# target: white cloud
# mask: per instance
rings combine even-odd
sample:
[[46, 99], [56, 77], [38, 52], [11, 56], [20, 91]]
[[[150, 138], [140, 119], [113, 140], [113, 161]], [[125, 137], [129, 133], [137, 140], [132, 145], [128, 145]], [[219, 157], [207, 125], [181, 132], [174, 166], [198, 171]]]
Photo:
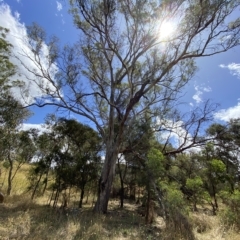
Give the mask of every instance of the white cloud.
[[[33, 103], [35, 98], [39, 98], [43, 96], [40, 86], [47, 88], [51, 91], [55, 91], [54, 90], [53, 86], [48, 84], [48, 82], [44, 79], [39, 77], [38, 79], [23, 66], [23, 64], [35, 72], [39, 73], [39, 69], [36, 69], [36, 64], [28, 57], [34, 58], [33, 52], [31, 50], [28, 39], [27, 32], [26, 28], [24, 24], [20, 22], [20, 13], [15, 12], [14, 16], [8, 4], [2, 3], [0, 6], [0, 26], [5, 27], [11, 31], [7, 34], [7, 41], [13, 45], [12, 51], [12, 55], [13, 55], [10, 59], [11, 62], [17, 66], [18, 76], [17, 74], [10, 79], [14, 81], [19, 80], [23, 81], [28, 89], [28, 96], [23, 97], [21, 90], [18, 88], [13, 89], [14, 96], [18, 99], [20, 99], [23, 104], [28, 104]], [[44, 42], [41, 51], [41, 63], [44, 70], [50, 74], [53, 79], [58, 69], [56, 65], [52, 65], [48, 71], [48, 60], [46, 57], [48, 54], [48, 47]]]
[[60, 2], [56, 1], [57, 6], [57, 10], [60, 11], [62, 10], [62, 4]]
[[202, 102], [201, 96], [202, 92], [198, 92], [200, 91], [196, 92], [196, 94], [194, 94], [192, 98], [196, 101], [197, 104], [201, 102]]
[[232, 37], [232, 35], [225, 35], [227, 36], [223, 36], [220, 38], [220, 42], [223, 43], [231, 39]]
[[195, 90], [196, 92], [193, 96], [192, 98], [194, 99], [197, 104], [198, 104], [202, 102], [202, 96], [204, 92], [211, 92], [211, 88], [210, 87], [196, 86], [195, 85]]
[[20, 3], [21, 0], [15, 0], [19, 3]]
[[16, 11], [15, 13], [14, 11], [14, 15], [17, 20], [20, 21], [20, 13]]
[[226, 65], [222, 64], [218, 65], [220, 66], [218, 67], [225, 68], [229, 69], [231, 74], [238, 77], [239, 79], [240, 77], [240, 64], [238, 63], [233, 63]]
[[228, 120], [233, 119], [240, 118], [240, 102], [237, 102], [239, 103], [235, 106], [231, 107], [227, 109], [223, 109], [219, 111], [216, 114], [215, 112], [214, 118], [218, 120], [226, 121], [230, 121]]
[[21, 130], [27, 131], [31, 129], [35, 129], [39, 130], [39, 134], [42, 134], [44, 132], [49, 132], [49, 128], [48, 130], [44, 124], [38, 124], [24, 123], [23, 125], [22, 123]]
[[211, 92], [211, 88], [209, 87], [204, 87], [203, 90], [205, 92]]
[[[173, 122], [172, 120], [168, 120], [166, 119], [162, 120], [158, 118], [157, 121], [157, 126], [154, 127], [157, 129], [161, 128], [161, 130], [157, 136], [159, 141], [163, 143], [167, 142], [168, 141], [176, 148], [189, 146], [192, 142], [192, 136], [189, 132], [188, 133], [184, 127], [184, 122], [182, 121]], [[193, 147], [189, 150], [194, 151], [198, 151], [201, 149], [198, 147]]]

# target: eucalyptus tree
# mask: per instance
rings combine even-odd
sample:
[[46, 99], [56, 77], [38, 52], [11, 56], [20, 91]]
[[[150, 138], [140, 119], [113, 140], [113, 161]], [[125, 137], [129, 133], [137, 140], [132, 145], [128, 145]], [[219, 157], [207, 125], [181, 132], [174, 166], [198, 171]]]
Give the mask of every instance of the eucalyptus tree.
[[0, 108], [0, 112], [1, 122], [0, 131], [1, 135], [0, 140], [0, 144], [1, 160], [4, 161], [4, 166], [8, 168], [8, 178], [7, 195], [10, 195], [12, 187], [12, 182], [17, 172], [21, 167], [25, 163], [30, 162], [35, 152], [35, 148], [33, 142], [31, 138], [31, 131], [21, 131], [19, 128], [22, 121], [26, 119], [29, 115], [29, 111], [22, 108], [21, 104], [10, 96], [7, 97], [8, 103], [4, 99], [4, 104]]
[[124, 138], [122, 144], [122, 154], [118, 157], [116, 174], [119, 174], [120, 180], [120, 206], [123, 207], [124, 194], [124, 186], [126, 183], [130, 191], [130, 198], [135, 200], [136, 186], [139, 182], [137, 184], [137, 175], [141, 174], [141, 170], [145, 165], [145, 161], [143, 164], [140, 160], [138, 156], [146, 156], [149, 150], [153, 146], [154, 138], [154, 132], [151, 126], [151, 117], [146, 113], [144, 117], [138, 118], [138, 117], [134, 119], [134, 124], [125, 127], [127, 128], [132, 128], [127, 131], [128, 133]]
[[35, 156], [35, 160], [32, 164], [32, 167], [29, 173], [29, 179], [30, 181], [29, 190], [33, 190], [32, 191], [31, 199], [33, 199], [36, 193], [40, 193], [43, 195], [46, 191], [49, 180], [49, 174], [53, 168], [56, 164], [55, 160], [57, 159], [55, 154], [60, 153], [64, 148], [65, 141], [64, 141], [63, 137], [59, 135], [58, 131], [56, 130], [56, 126], [59, 120], [57, 116], [53, 114], [49, 114], [45, 119], [45, 130], [42, 134], [38, 134], [34, 140], [35, 145], [37, 149]]
[[99, 174], [99, 169], [101, 164], [101, 160], [100, 153], [102, 149], [101, 144], [101, 139], [98, 134], [98, 133], [88, 126], [84, 125], [73, 119], [63, 119], [63, 118], [58, 121], [54, 127], [55, 131], [60, 139], [63, 138], [64, 140], [65, 155], [61, 156], [65, 159], [60, 160], [60, 162], [56, 162], [57, 166], [57, 173], [63, 181], [65, 185], [70, 185], [75, 186], [80, 189], [81, 193], [80, 194], [79, 206], [81, 209], [86, 185], [87, 184], [92, 181], [96, 182]]
[[[36, 75], [31, 81], [35, 81], [44, 93], [43, 98], [38, 98], [34, 104], [40, 107], [48, 105], [54, 105], [80, 115], [91, 121], [102, 136], [105, 147], [105, 158], [99, 183], [99, 195], [94, 210], [100, 213], [106, 213], [118, 154], [123, 151], [122, 146], [124, 137], [128, 135], [136, 116], [140, 117], [149, 108], [153, 117], [159, 116], [163, 119], [167, 118], [167, 114], [173, 109], [184, 87], [192, 77], [197, 69], [195, 59], [202, 57], [211, 56], [228, 50], [239, 45], [240, 25], [239, 19], [229, 20], [232, 12], [239, 8], [239, 1], [233, 0], [208, 0], [204, 1], [188, 0], [165, 0], [161, 1], [151, 0], [122, 0], [118, 1], [110, 0], [70, 0], [71, 8], [75, 25], [79, 30], [80, 36], [79, 41], [72, 47], [66, 46], [61, 53], [56, 46], [55, 38], [49, 41], [48, 67], [41, 59], [43, 51], [42, 45], [46, 39], [44, 32], [35, 25], [29, 28], [30, 44], [33, 48], [32, 53], [25, 53], [34, 63], [36, 68], [32, 69], [25, 65], [26, 69]], [[167, 28], [171, 23], [174, 30], [171, 34], [167, 35]], [[200, 126], [196, 126], [194, 133], [198, 132]], [[43, 83], [43, 78], [48, 84]], [[199, 121], [201, 126], [203, 119]], [[181, 149], [185, 149], [182, 144]], [[194, 146], [195, 142], [190, 146]]]
[[1, 151], [1, 158], [4, 162], [4, 166], [8, 169], [8, 176], [7, 195], [10, 195], [12, 188], [12, 182], [16, 175], [18, 171], [22, 166], [22, 165], [26, 163], [30, 163], [34, 156], [35, 152], [35, 148], [33, 142], [31, 138], [31, 132], [29, 131], [19, 131], [16, 129], [10, 129], [5, 127], [0, 129], [1, 135], [0, 143]]
[[[10, 30], [0, 27], [0, 134], [1, 132], [0, 141], [0, 148], [1, 156], [0, 160], [5, 161], [5, 166], [9, 167], [8, 180], [7, 194], [10, 195], [12, 187], [12, 181], [16, 174], [19, 169], [24, 162], [29, 162], [33, 155], [34, 149], [30, 136], [30, 132], [19, 131], [20, 124], [30, 116], [30, 111], [23, 108], [22, 104], [16, 99], [14, 97], [11, 91], [13, 86], [20, 86], [20, 81], [12, 81], [11, 77], [15, 75], [17, 71], [16, 67], [10, 60], [12, 45], [6, 41], [6, 36]], [[14, 173], [13, 174], [14, 162], [17, 162], [17, 165]]]
[[[10, 78], [13, 76], [17, 73], [17, 67], [12, 63], [10, 59], [12, 55], [12, 50], [13, 46], [6, 40], [6, 37], [9, 32], [9, 30], [0, 26], [0, 106], [1, 110], [0, 115], [0, 123], [3, 124], [6, 119], [6, 114], [8, 113], [4, 110], [7, 110], [10, 117], [11, 113], [11, 107], [15, 109], [17, 107], [19, 108], [21, 104], [15, 99], [14, 99], [13, 95], [11, 91], [12, 87], [21, 86], [21, 81], [17, 80], [18, 81], [14, 81]], [[27, 110], [22, 110], [22, 114], [24, 112], [26, 113]], [[5, 114], [5, 116], [2, 115]]]
[[228, 123], [224, 124], [215, 123], [210, 126], [207, 130], [208, 135], [214, 136], [214, 140], [212, 142], [214, 153], [217, 159], [222, 160], [226, 167], [226, 181], [230, 184], [231, 192], [234, 192], [235, 186], [239, 182], [239, 178], [240, 174], [239, 167], [240, 166], [239, 159], [240, 154], [239, 149], [240, 144], [239, 139], [239, 134], [240, 128], [239, 119], [231, 119]]
[[9, 78], [15, 74], [16, 72], [15, 66], [14, 65], [10, 60], [10, 56], [11, 50], [12, 45], [8, 42], [6, 40], [6, 35], [8, 34], [9, 30], [0, 26], [0, 89], [1, 95], [7, 90], [9, 89], [10, 85]]
[[54, 133], [49, 131], [50, 132], [45, 132], [36, 137], [35, 141], [34, 141], [36, 149], [35, 160], [32, 164], [32, 165], [31, 169], [29, 173], [29, 178], [30, 182], [29, 189], [33, 191], [32, 192], [31, 199], [33, 199], [36, 193], [41, 191], [42, 196], [44, 194], [48, 184], [49, 178], [49, 174], [53, 160], [53, 155], [52, 157], [51, 153], [57, 144], [57, 146], [61, 145], [54, 135]]
[[12, 50], [12, 46], [6, 39], [6, 35], [8, 34], [9, 30], [0, 26], [0, 126], [2, 127], [7, 125], [9, 127], [16, 127], [30, 112], [26, 110], [20, 110], [22, 107], [20, 103], [15, 99], [10, 91], [11, 87], [15, 86], [15, 81], [11, 81], [11, 77], [15, 75], [17, 70], [15, 65], [10, 61], [11, 52]]

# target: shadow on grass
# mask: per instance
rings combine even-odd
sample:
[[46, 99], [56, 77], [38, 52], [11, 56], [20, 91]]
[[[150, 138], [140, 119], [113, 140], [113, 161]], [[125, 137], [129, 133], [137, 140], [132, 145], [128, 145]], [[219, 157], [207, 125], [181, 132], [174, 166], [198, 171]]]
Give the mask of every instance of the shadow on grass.
[[145, 226], [145, 220], [138, 214], [134, 211], [130, 210], [126, 208], [122, 209], [117, 208], [109, 210], [107, 214], [103, 216], [96, 214], [89, 210], [81, 213], [79, 220], [80, 226], [73, 239], [76, 240], [80, 239], [87, 240], [99, 240], [112, 239], [110, 240], [125, 239], [133, 240], [142, 239], [159, 239], [158, 235], [159, 231], [149, 226]]
[[29, 200], [29, 197], [10, 197], [8, 202], [0, 205], [0, 239], [27, 239], [36, 240], [49, 239], [80, 240], [78, 239], [84, 240], [127, 239], [132, 239], [136, 240], [145, 239], [158, 239], [156, 236], [156, 230], [146, 226], [143, 218], [133, 210], [127, 208], [121, 209], [115, 206], [109, 210], [109, 213], [105, 215], [100, 215], [92, 213], [92, 208], [86, 208], [82, 209], [74, 208], [65, 210], [37, 204]]
[[1, 204], [0, 207], [0, 223], [1, 221], [0, 233], [1, 239], [52, 239], [56, 239], [62, 236], [63, 240], [66, 234], [65, 230], [69, 221], [68, 215], [62, 211], [58, 209], [54, 209], [48, 206], [39, 205], [35, 203], [25, 199], [17, 200], [11, 204], [12, 200], [7, 203]]

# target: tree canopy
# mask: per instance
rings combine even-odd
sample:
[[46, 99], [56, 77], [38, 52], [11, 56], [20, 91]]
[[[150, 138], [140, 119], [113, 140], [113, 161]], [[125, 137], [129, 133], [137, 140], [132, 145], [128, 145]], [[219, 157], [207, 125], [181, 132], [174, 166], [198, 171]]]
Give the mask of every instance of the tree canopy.
[[[43, 92], [45, 97], [39, 99], [33, 104], [42, 107], [46, 105], [54, 105], [80, 115], [92, 121], [103, 138], [105, 145], [105, 159], [99, 183], [99, 196], [95, 208], [96, 212], [106, 213], [110, 191], [113, 179], [118, 153], [121, 153], [124, 136], [128, 135], [136, 117], [141, 118], [147, 110], [153, 118], [158, 116], [162, 119], [167, 119], [175, 107], [184, 87], [193, 76], [197, 68], [195, 62], [196, 58], [209, 56], [224, 52], [240, 44], [239, 40], [240, 30], [240, 23], [239, 18], [229, 22], [228, 18], [234, 10], [239, 7], [239, 1], [211, 0], [206, 1], [184, 0], [175, 1], [135, 0], [122, 1], [104, 0], [100, 1], [90, 0], [71, 0], [70, 5], [75, 24], [80, 33], [79, 41], [73, 46], [67, 46], [60, 52], [54, 39], [49, 42], [49, 66], [45, 69], [40, 57], [42, 44], [46, 39], [44, 32], [35, 25], [29, 28], [30, 43], [35, 57], [30, 59], [35, 63], [36, 69], [29, 69], [29, 65], [25, 68], [35, 74], [34, 82], [40, 81], [38, 85]], [[195, 124], [189, 124], [195, 128], [191, 130], [195, 135], [192, 147], [197, 141], [200, 126], [206, 118], [195, 119]], [[167, 36], [163, 33], [162, 27], [168, 23], [172, 23], [175, 31]], [[58, 72], [53, 76], [50, 68], [57, 63]], [[49, 86], [41, 84], [42, 79], [48, 80]], [[182, 145], [180, 151], [186, 148]]]

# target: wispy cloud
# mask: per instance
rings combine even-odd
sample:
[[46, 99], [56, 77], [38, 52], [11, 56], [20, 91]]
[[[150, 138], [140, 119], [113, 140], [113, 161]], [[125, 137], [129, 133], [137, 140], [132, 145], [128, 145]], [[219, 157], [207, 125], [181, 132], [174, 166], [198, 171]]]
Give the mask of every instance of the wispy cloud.
[[[199, 86], [195, 86], [195, 91], [197, 92], [193, 95], [192, 99], [193, 98], [197, 104], [201, 103], [203, 100], [202, 101], [202, 96], [204, 92], [211, 92], [211, 88], [209, 87]], [[190, 103], [191, 106], [194, 104]]]
[[237, 105], [226, 109], [222, 109], [216, 113], [215, 113], [214, 117], [216, 120], [229, 121], [231, 119], [233, 119], [240, 118], [240, 100]]
[[[15, 97], [21, 100], [23, 104], [28, 104], [33, 103], [35, 98], [42, 97], [43, 95], [42, 91], [39, 87], [39, 85], [48, 87], [52, 91], [53, 87], [48, 85], [48, 83], [42, 78], [37, 79], [33, 74], [26, 70], [26, 68], [22, 65], [28, 66], [28, 68], [37, 71], [36, 66], [30, 58], [34, 59], [33, 53], [30, 48], [29, 41], [26, 28], [24, 24], [20, 22], [20, 14], [16, 11], [13, 15], [10, 8], [6, 3], [0, 3], [0, 26], [5, 27], [11, 31], [7, 34], [7, 41], [13, 45], [12, 52], [12, 56], [10, 60], [13, 64], [17, 66], [17, 72], [19, 73], [12, 77], [11, 80], [20, 80], [24, 82], [29, 91], [29, 95], [23, 99], [22, 93], [19, 88], [14, 88], [13, 91]], [[45, 57], [48, 56], [48, 49], [47, 44], [43, 43], [41, 59], [41, 62], [44, 69], [48, 69], [48, 59]], [[56, 65], [53, 64], [49, 70], [47, 70], [53, 78], [58, 69]]]
[[[64, 25], [65, 23], [64, 17], [62, 13], [55, 13], [55, 16], [58, 17], [58, 15], [61, 19], [62, 24]], [[57, 6], [57, 10], [60, 12], [62, 9], [62, 4], [57, 1], [56, 0]]]
[[19, 3], [20, 3], [21, 0], [15, 0]]
[[62, 4], [60, 2], [56, 1], [57, 6], [57, 10], [60, 11], [62, 10]]
[[231, 74], [238, 77], [239, 79], [240, 77], [240, 64], [238, 63], [233, 63], [226, 65], [222, 64], [218, 65], [220, 66], [218, 67], [225, 68], [229, 69]]

